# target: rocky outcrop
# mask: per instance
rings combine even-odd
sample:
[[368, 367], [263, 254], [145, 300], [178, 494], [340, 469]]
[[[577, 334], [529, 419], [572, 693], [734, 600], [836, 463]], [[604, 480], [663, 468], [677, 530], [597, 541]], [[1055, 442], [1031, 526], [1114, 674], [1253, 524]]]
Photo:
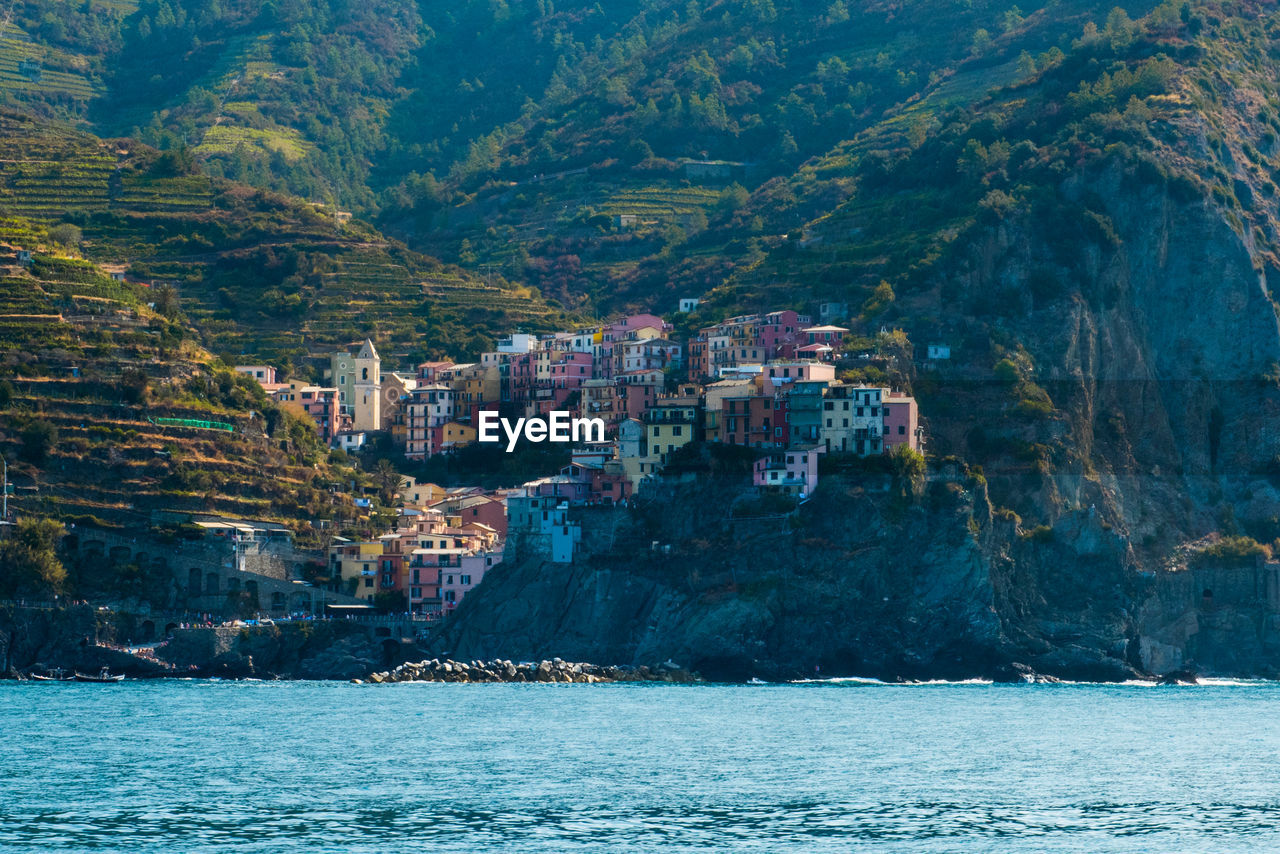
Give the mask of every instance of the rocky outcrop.
[[585, 663], [572, 663], [555, 658], [534, 663], [526, 662], [517, 664], [507, 660], [461, 662], [435, 659], [413, 663], [408, 662], [388, 671], [374, 672], [365, 679], [353, 679], [358, 683], [438, 682], [487, 683], [491, 682], [530, 683], [582, 683], [654, 681], [682, 683], [702, 681], [699, 676], [671, 662], [665, 662], [652, 668], [645, 666], [604, 666]]
[[199, 675], [244, 678], [350, 679], [365, 675], [379, 667], [403, 661], [413, 648], [412, 642], [396, 638], [377, 638], [373, 628], [357, 622], [337, 621], [319, 621], [257, 626], [200, 628], [177, 630], [170, 642], [158, 650], [160, 657], [179, 666], [194, 667]]
[[147, 678], [174, 674], [173, 668], [163, 662], [129, 653], [120, 645], [136, 630], [136, 622], [129, 616], [98, 610], [87, 605], [59, 608], [31, 606], [2, 605], [0, 609], [0, 673], [17, 674], [57, 669], [96, 673], [104, 666], [114, 673], [123, 673], [131, 677]]
[[273, 625], [170, 628], [167, 639], [154, 648], [154, 657], [130, 653], [124, 644], [139, 635], [139, 624], [160, 618], [96, 610], [88, 606], [56, 608], [0, 606], [0, 673], [42, 672], [54, 668], [96, 673], [101, 667], [136, 678], [177, 677], [351, 679], [406, 660], [416, 652], [412, 639], [383, 636], [388, 628], [346, 621], [297, 622]]
[[827, 675], [865, 675], [891, 680], [996, 676], [1015, 662], [1038, 674], [1070, 679], [1123, 680], [1138, 675], [1132, 616], [1140, 584], [1127, 543], [1089, 511], [1064, 516], [1049, 534], [1032, 540], [1011, 516], [993, 515], [982, 479], [956, 472], [939, 474], [916, 500], [899, 504], [882, 476], [828, 476], [818, 494], [794, 516], [739, 520], [725, 514], [740, 481], [711, 477], [666, 487], [636, 510], [584, 510], [583, 557], [568, 566], [520, 558], [495, 569], [427, 645], [457, 657], [535, 659], [552, 657], [637, 664], [675, 659], [713, 680], [788, 679]]

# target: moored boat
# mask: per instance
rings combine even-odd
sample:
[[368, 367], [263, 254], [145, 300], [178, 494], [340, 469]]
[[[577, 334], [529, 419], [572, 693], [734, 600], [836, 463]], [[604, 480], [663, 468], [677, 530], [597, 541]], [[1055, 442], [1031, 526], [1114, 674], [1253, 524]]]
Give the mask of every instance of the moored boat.
[[107, 668], [103, 667], [97, 676], [83, 674], [78, 671], [75, 672], [74, 677], [75, 681], [80, 682], [102, 683], [117, 682], [123, 681], [125, 677], [123, 674], [111, 674]]
[[45, 674], [30, 673], [28, 677], [35, 681], [52, 681], [56, 682], [73, 681], [75, 677], [67, 673], [60, 668], [54, 668], [45, 672]]

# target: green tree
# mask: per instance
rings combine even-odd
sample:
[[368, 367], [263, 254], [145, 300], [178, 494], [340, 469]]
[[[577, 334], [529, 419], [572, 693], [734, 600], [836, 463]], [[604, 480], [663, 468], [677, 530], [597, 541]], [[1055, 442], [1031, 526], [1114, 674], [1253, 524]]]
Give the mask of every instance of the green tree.
[[39, 465], [45, 462], [49, 453], [57, 442], [58, 432], [53, 424], [45, 420], [34, 420], [23, 428], [20, 435], [23, 445], [21, 453], [22, 457], [29, 462]]
[[378, 613], [386, 614], [395, 613], [402, 613], [408, 611], [408, 600], [402, 592], [396, 591], [385, 591], [375, 594], [373, 604]]
[[154, 291], [154, 306], [156, 311], [163, 316], [171, 318], [176, 317], [180, 311], [179, 299], [176, 290], [170, 285], [166, 283], [161, 285]]
[[145, 402], [147, 396], [149, 381], [145, 372], [139, 369], [130, 367], [122, 371], [119, 388], [121, 399], [128, 403], [137, 404]]
[[180, 176], [192, 173], [195, 168], [195, 156], [185, 145], [180, 144], [176, 147], [162, 153], [154, 163], [153, 170], [155, 174], [163, 176]]
[[79, 246], [83, 239], [83, 234], [81, 228], [69, 223], [61, 223], [50, 228], [48, 233], [51, 240], [61, 245], [73, 248]]
[[867, 299], [863, 306], [863, 312], [868, 318], [884, 311], [896, 298], [893, 290], [887, 281], [882, 280], [873, 291], [872, 295]]
[[1021, 380], [1021, 375], [1015, 362], [1007, 358], [998, 361], [994, 367], [994, 372], [998, 381], [1007, 385], [1013, 385], [1017, 383]]
[[1028, 51], [1023, 50], [1019, 56], [1017, 63], [1017, 71], [1020, 78], [1025, 79], [1032, 77], [1035, 74], [1037, 69], [1035, 60]]
[[730, 213], [739, 209], [745, 205], [749, 198], [749, 192], [740, 184], [735, 182], [723, 190], [718, 201], [718, 206], [722, 212]]
[[926, 472], [926, 463], [923, 455], [906, 444], [895, 446], [890, 455], [892, 469], [894, 499], [900, 502], [908, 502], [923, 491]]
[[403, 484], [403, 477], [389, 459], [383, 458], [378, 461], [373, 472], [374, 481], [378, 484], [384, 504], [389, 504], [393, 501], [396, 490]]
[[969, 52], [973, 55], [977, 56], [985, 52], [990, 46], [992, 42], [992, 38], [988, 30], [980, 28], [974, 32]]
[[5, 595], [61, 593], [66, 580], [66, 570], [56, 553], [64, 531], [63, 526], [54, 520], [26, 517], [20, 519], [8, 537], [0, 542], [0, 589]]

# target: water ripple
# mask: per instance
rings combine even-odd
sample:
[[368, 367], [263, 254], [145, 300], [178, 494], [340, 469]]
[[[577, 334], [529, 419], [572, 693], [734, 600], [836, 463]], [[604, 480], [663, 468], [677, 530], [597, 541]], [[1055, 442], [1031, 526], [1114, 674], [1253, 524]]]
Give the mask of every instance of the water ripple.
[[1069, 840], [1167, 836], [1172, 840], [1189, 835], [1280, 838], [1280, 807], [1275, 804], [1089, 803], [1028, 806], [929, 802], [824, 804], [796, 802], [738, 807], [651, 807], [622, 811], [599, 805], [569, 809], [463, 809], [434, 805], [395, 809], [356, 809], [256, 808], [226, 804], [180, 804], [158, 809], [62, 811], [25, 814], [0, 811], [0, 846], [29, 846], [52, 850], [110, 849], [139, 851], [173, 849], [265, 850], [285, 843], [343, 850], [391, 850], [396, 846], [481, 848], [514, 846], [563, 851], [593, 848], [606, 839], [617, 849], [789, 846], [812, 847], [827, 840], [920, 844], [934, 842], [971, 843]]
[[0, 684], [0, 841], [0, 851], [291, 852], [300, 848], [342, 852], [831, 851], [1022, 854], [1063, 852], [1280, 851], [1280, 730], [1273, 723], [1280, 687], [1268, 684], [1159, 691], [1140, 686], [932, 686], [922, 689], [851, 691], [811, 685], [758, 688], [727, 686], [444, 686], [432, 691], [379, 691], [349, 684], [128, 683], [106, 690]]

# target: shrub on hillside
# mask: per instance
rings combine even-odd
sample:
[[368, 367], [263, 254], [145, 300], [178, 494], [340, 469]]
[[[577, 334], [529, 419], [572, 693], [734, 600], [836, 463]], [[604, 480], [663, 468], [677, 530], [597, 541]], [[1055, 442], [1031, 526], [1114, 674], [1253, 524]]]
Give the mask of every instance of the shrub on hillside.
[[1272, 555], [1267, 547], [1248, 536], [1232, 536], [1223, 539], [1202, 549], [1193, 556], [1193, 564], [1200, 565], [1212, 563], [1233, 566], [1243, 566], [1252, 564], [1258, 557], [1268, 558]]
[[0, 595], [60, 593], [66, 580], [66, 569], [58, 558], [57, 551], [64, 530], [61, 524], [52, 520], [27, 517], [19, 520], [12, 533], [0, 543], [0, 565], [4, 570], [0, 575]]
[[45, 420], [35, 420], [25, 425], [20, 434], [22, 444], [21, 457], [27, 461], [39, 465], [44, 463], [58, 439], [58, 431], [53, 424]]

